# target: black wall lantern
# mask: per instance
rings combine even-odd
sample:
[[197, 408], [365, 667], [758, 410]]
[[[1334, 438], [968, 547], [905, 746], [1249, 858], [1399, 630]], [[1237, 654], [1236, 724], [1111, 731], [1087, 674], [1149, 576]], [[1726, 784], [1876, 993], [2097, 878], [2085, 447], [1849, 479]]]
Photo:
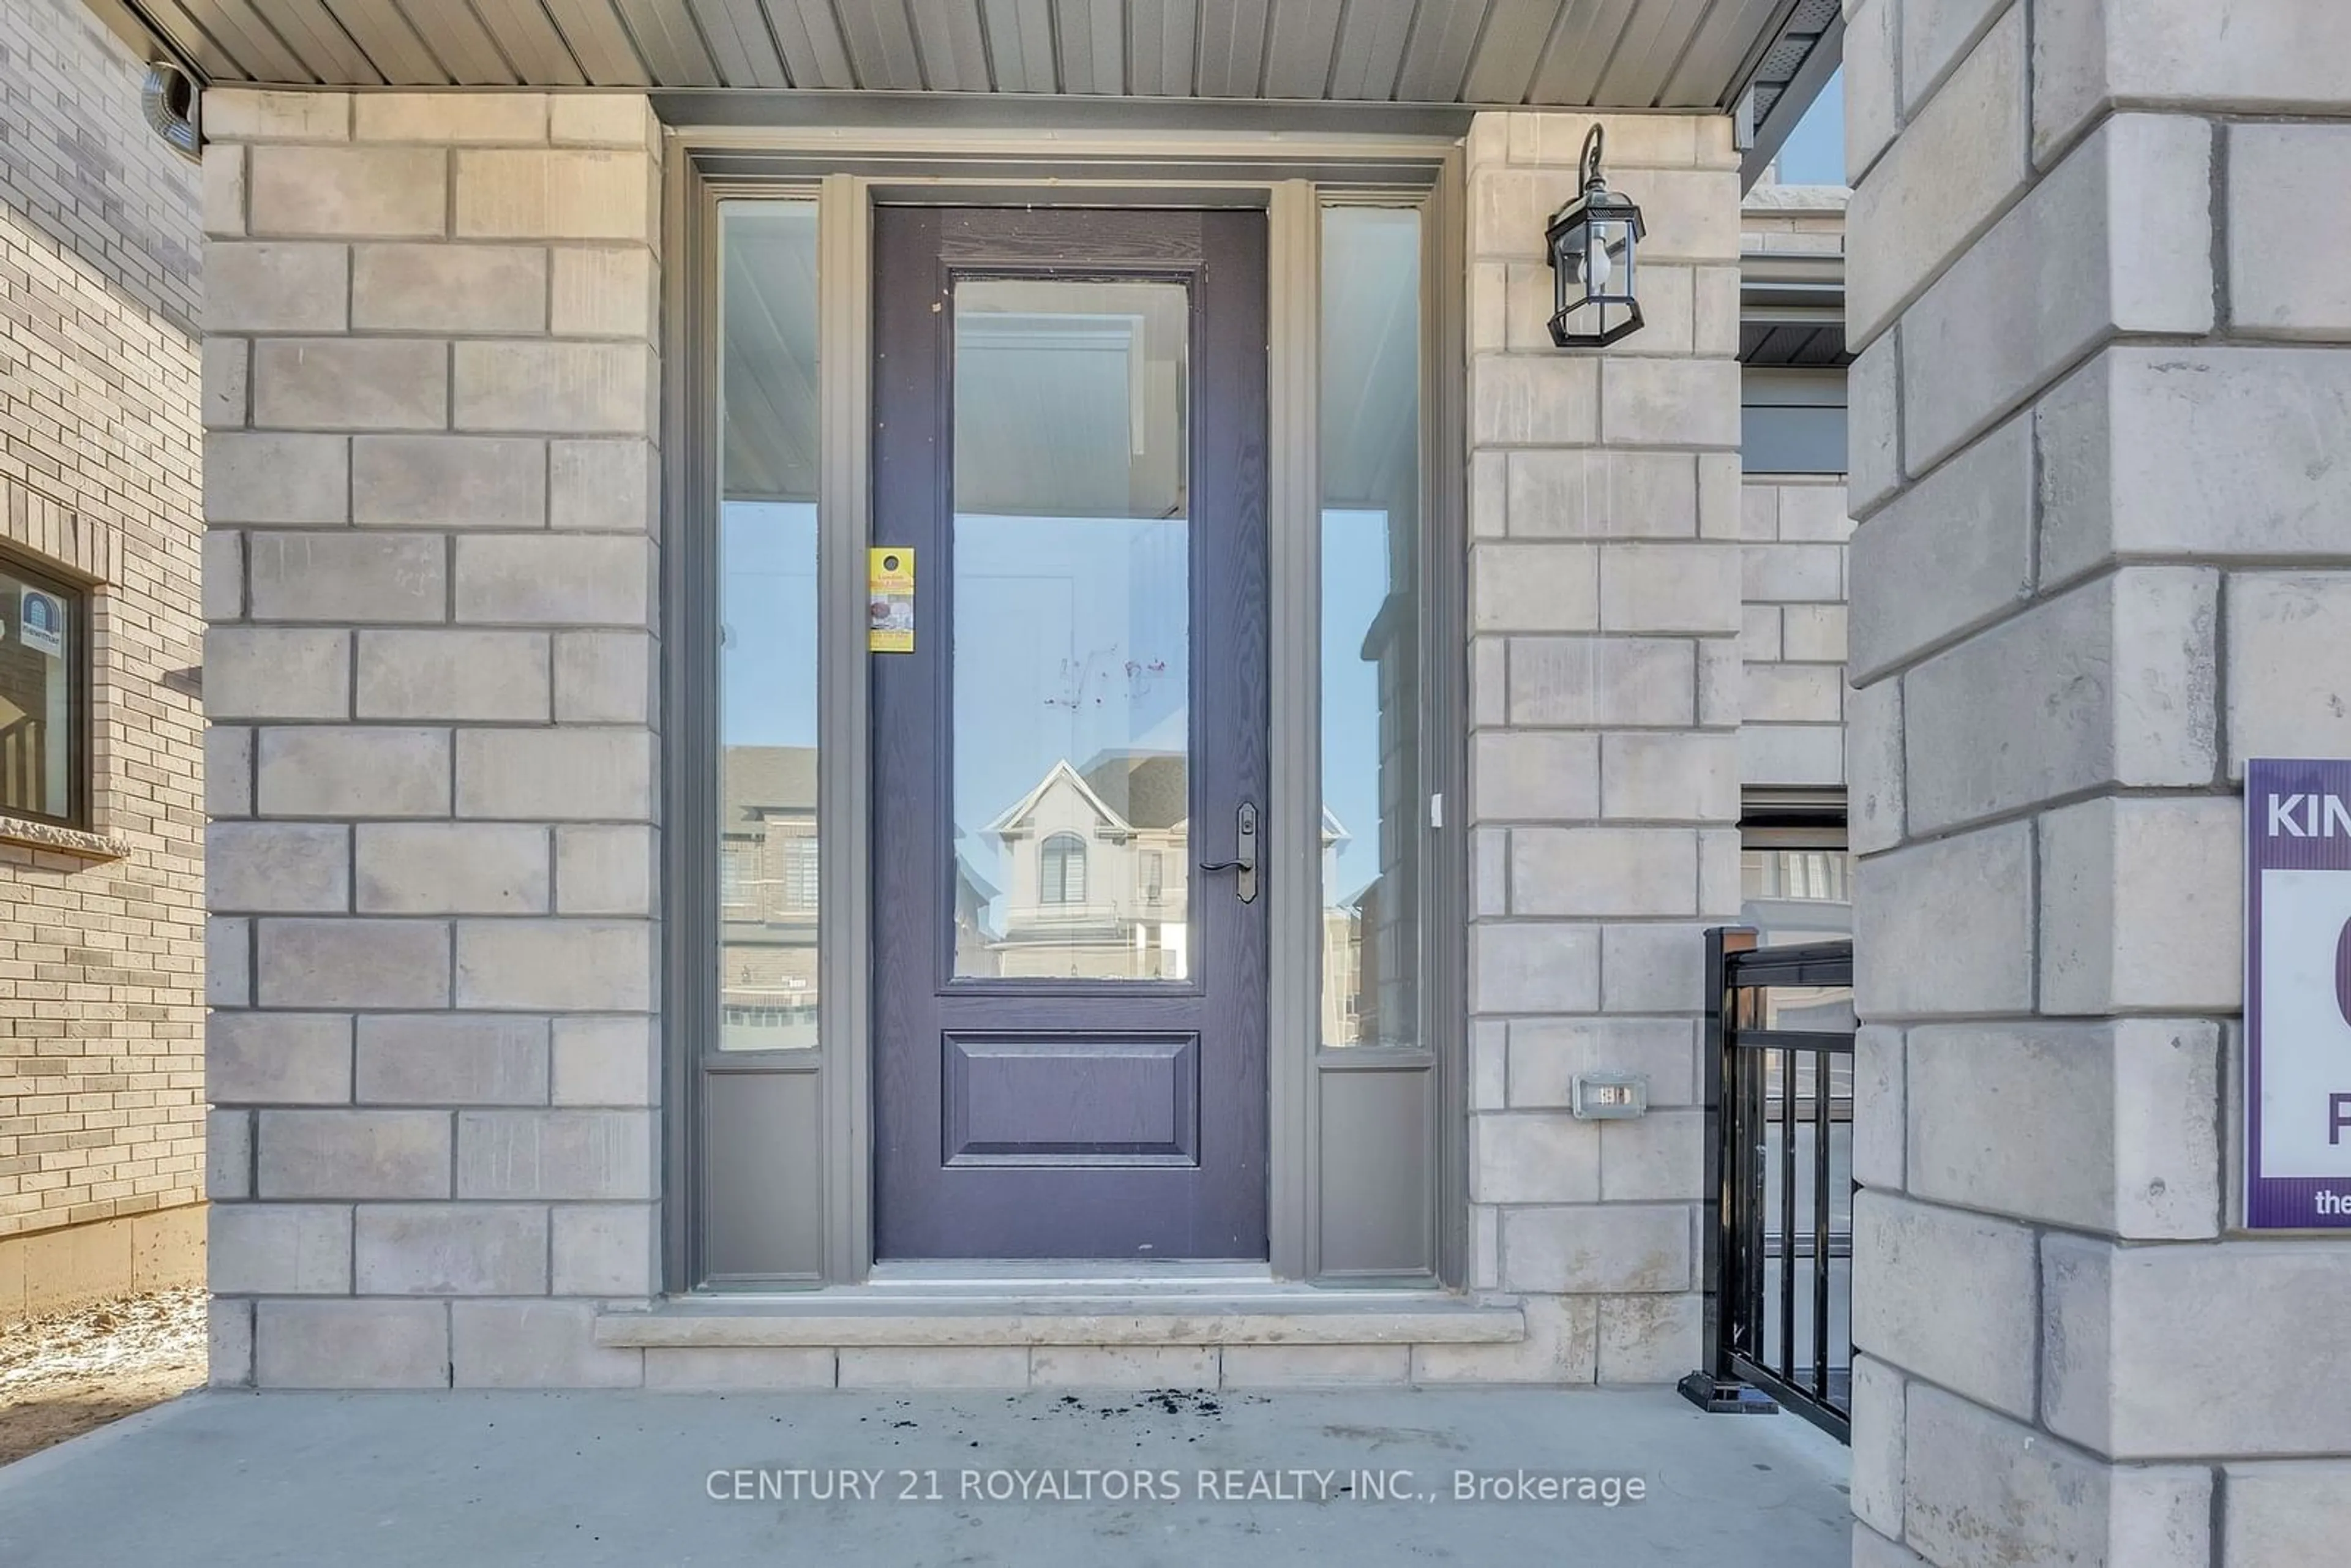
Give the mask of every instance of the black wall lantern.
[[1607, 189], [1600, 166], [1605, 140], [1602, 126], [1594, 124], [1586, 137], [1579, 162], [1582, 177], [1582, 193], [1552, 218], [1546, 233], [1548, 257], [1554, 273], [1555, 311], [1550, 322], [1551, 338], [1558, 347], [1602, 347], [1617, 341], [1641, 328], [1644, 319], [1635, 296], [1635, 248], [1645, 231], [1641, 212], [1630, 199]]

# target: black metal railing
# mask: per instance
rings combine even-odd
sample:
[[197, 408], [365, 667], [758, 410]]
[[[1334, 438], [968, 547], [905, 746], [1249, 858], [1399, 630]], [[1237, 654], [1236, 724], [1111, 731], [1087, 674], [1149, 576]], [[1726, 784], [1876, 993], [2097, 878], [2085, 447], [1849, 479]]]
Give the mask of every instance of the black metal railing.
[[1682, 1380], [1682, 1393], [1709, 1410], [1767, 1411], [1781, 1405], [1849, 1441], [1853, 1071], [1852, 944], [1848, 941], [1763, 948], [1750, 929], [1719, 928], [1708, 932], [1706, 1037], [1708, 1246], [1705, 1266], [1707, 1366]]

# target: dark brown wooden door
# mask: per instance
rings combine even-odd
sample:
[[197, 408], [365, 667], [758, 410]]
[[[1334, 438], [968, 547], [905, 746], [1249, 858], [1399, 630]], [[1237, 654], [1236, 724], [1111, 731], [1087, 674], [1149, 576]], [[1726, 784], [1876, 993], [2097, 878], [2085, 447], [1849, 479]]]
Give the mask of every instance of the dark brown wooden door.
[[[1260, 212], [883, 208], [876, 225], [874, 543], [914, 574], [912, 650], [870, 652], [873, 730], [876, 1255], [879, 1259], [1259, 1259], [1266, 1256], [1266, 907], [1256, 866], [1266, 861], [1266, 226]], [[880, 599], [877, 624], [904, 619]]]

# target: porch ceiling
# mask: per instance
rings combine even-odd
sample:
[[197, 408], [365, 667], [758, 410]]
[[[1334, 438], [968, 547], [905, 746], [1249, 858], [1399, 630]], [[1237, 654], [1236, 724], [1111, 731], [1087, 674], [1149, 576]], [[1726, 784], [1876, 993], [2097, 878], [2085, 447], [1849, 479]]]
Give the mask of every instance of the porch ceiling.
[[1781, 39], [1819, 33], [1838, 0], [89, 0], [95, 10], [135, 18], [211, 80], [288, 85], [725, 88], [1700, 110], [1731, 105]]

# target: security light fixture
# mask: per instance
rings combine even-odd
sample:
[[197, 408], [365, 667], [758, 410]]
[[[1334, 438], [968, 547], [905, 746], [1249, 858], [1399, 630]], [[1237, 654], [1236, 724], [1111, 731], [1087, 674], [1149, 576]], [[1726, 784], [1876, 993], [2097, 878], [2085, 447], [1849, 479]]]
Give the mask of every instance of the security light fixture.
[[1633, 201], [1607, 188], [1601, 165], [1604, 144], [1604, 129], [1596, 123], [1587, 134], [1579, 161], [1583, 185], [1579, 195], [1552, 217], [1546, 233], [1548, 260], [1554, 273], [1555, 311], [1550, 322], [1551, 338], [1558, 347], [1604, 347], [1639, 329], [1644, 322], [1635, 294], [1635, 246], [1646, 232], [1641, 213]]

